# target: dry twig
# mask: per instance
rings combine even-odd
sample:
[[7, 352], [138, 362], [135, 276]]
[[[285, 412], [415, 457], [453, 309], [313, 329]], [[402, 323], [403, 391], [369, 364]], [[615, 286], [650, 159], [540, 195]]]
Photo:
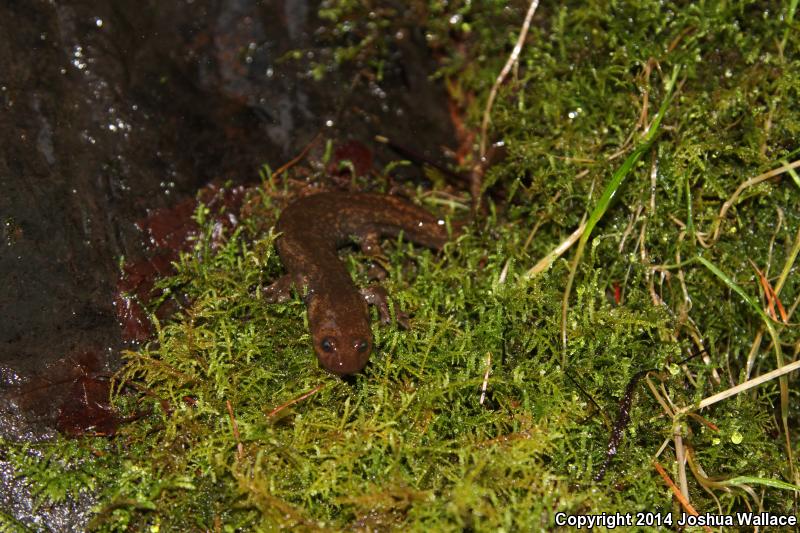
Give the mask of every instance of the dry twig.
[[720, 401], [766, 382], [785, 375], [795, 370], [800, 369], [800, 359], [792, 363], [784, 365], [772, 371], [742, 383], [738, 385], [704, 399], [697, 405], [698, 410], [704, 408]]
[[232, 406], [229, 400], [226, 400], [226, 404], [229, 415], [232, 425], [233, 433], [237, 443], [237, 454], [240, 461], [243, 457], [243, 446], [240, 439], [240, 435], [237, 422], [235, 418]]
[[268, 413], [267, 417], [271, 418], [284, 409], [301, 401], [309, 397], [323, 389], [326, 385], [326, 383], [323, 383], [306, 393], [279, 406], [274, 409]]
[[[735, 204], [742, 192], [748, 188], [767, 180], [778, 176], [790, 170], [800, 167], [800, 160], [795, 160], [794, 162], [785, 164], [777, 168], [747, 180], [739, 185], [735, 192], [731, 196], [723, 205], [713, 227], [712, 236], [712, 243], [718, 239], [721, 229], [721, 223], [730, 208]], [[703, 244], [707, 249], [711, 244]]]
[[491, 371], [491, 353], [488, 353], [487, 356], [486, 366], [486, 370], [483, 381], [479, 403], [481, 405], [483, 405], [485, 400], [487, 387], [488, 387], [489, 376]]
[[486, 154], [486, 144], [488, 127], [490, 120], [492, 107], [498, 91], [511, 69], [517, 62], [528, 32], [532, 18], [539, 4], [539, 0], [531, 0], [526, 16], [522, 25], [518, 39], [513, 49], [490, 91], [486, 106], [483, 115], [481, 128], [480, 151], [481, 160]]
[[[699, 514], [690, 503], [686, 500], [681, 492], [658, 461], [654, 460], [652, 464], [670, 488], [678, 501], [679, 501], [684, 509], [690, 514], [694, 516], [699, 516]], [[704, 526], [705, 530], [710, 533], [712, 530], [708, 526]]]

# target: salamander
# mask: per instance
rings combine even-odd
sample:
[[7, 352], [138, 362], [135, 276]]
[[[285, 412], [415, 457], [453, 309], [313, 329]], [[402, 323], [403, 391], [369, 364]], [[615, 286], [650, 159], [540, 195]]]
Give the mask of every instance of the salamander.
[[323, 192], [300, 198], [286, 207], [277, 221], [276, 229], [279, 233], [275, 246], [287, 273], [263, 290], [268, 302], [287, 301], [293, 288], [304, 295], [310, 331], [316, 356], [322, 367], [339, 376], [357, 373], [365, 367], [373, 347], [373, 342], [367, 304], [376, 305], [383, 323], [391, 322], [385, 289], [377, 285], [358, 290], [336, 250], [355, 240], [364, 253], [373, 257], [382, 257], [379, 238], [401, 236], [415, 243], [433, 249], [440, 249], [449, 240], [445, 222], [424, 209], [395, 196], [367, 193]]

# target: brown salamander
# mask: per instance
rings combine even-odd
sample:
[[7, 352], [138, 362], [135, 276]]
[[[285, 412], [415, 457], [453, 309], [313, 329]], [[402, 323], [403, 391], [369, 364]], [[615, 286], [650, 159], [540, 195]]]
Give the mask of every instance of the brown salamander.
[[374, 257], [382, 256], [379, 244], [380, 236], [396, 236], [402, 233], [405, 238], [419, 245], [439, 249], [448, 241], [448, 234], [444, 221], [423, 209], [395, 196], [365, 193], [326, 192], [300, 198], [285, 208], [275, 226], [279, 234], [276, 246], [287, 273], [265, 289], [267, 301], [284, 301], [290, 297], [292, 288], [304, 293], [314, 350], [321, 365], [335, 375], [357, 374], [367, 363], [373, 344], [367, 304], [377, 305], [383, 323], [390, 322], [386, 291], [381, 287], [370, 287], [358, 290], [336, 250], [352, 241], [357, 242], [364, 253]]

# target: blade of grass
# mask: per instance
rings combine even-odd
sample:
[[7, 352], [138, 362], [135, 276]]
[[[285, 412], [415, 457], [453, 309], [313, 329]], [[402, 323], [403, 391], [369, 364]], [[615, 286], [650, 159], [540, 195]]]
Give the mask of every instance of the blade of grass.
[[732, 485], [734, 486], [742, 484], [758, 484], [778, 489], [796, 491], [800, 492], [800, 486], [793, 484], [784, 482], [779, 480], [749, 476], [738, 476], [722, 482], [725, 485]]
[[562, 343], [562, 367], [566, 367], [566, 318], [569, 298], [577, 267], [582, 257], [585, 246], [588, 241], [593, 229], [605, 213], [624, 180], [641, 157], [645, 153], [650, 149], [659, 131], [660, 124], [671, 101], [672, 94], [679, 71], [679, 67], [675, 67], [667, 83], [665, 97], [658, 111], [648, 129], [639, 144], [614, 173], [589, 217], [586, 223], [586, 227], [581, 236], [571, 267], [562, 303], [561, 329]]
[[784, 32], [783, 38], [781, 42], [781, 50], [784, 50], [787, 42], [789, 33], [794, 20], [794, 15], [798, 6], [798, 0], [790, 0], [785, 23], [786, 23], [786, 28]]
[[800, 252], [800, 228], [799, 228], [790, 252], [784, 265], [774, 289], [776, 296], [780, 294], [784, 284], [788, 277], [791, 270], [794, 265], [798, 255]]
[[[763, 320], [771, 338], [776, 357], [777, 371], [784, 367], [784, 362], [779, 335], [774, 326], [773, 321], [767, 314], [738, 284], [712, 263], [699, 254], [697, 260], [747, 302]], [[785, 374], [780, 376], [779, 380], [781, 396], [781, 415], [785, 438], [785, 442], [789, 463], [791, 478], [795, 480], [795, 469], [788, 422], [789, 402], [788, 378]]]

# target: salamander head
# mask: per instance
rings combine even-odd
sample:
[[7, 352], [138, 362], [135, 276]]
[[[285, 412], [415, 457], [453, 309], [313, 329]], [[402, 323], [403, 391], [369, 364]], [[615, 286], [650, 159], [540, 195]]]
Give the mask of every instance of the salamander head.
[[347, 309], [342, 313], [338, 313], [333, 308], [321, 309], [322, 306], [310, 305], [308, 309], [309, 323], [315, 352], [321, 366], [327, 370], [339, 376], [354, 374], [362, 370], [367, 364], [372, 348], [372, 336], [365, 305], [360, 302], [357, 309]]

